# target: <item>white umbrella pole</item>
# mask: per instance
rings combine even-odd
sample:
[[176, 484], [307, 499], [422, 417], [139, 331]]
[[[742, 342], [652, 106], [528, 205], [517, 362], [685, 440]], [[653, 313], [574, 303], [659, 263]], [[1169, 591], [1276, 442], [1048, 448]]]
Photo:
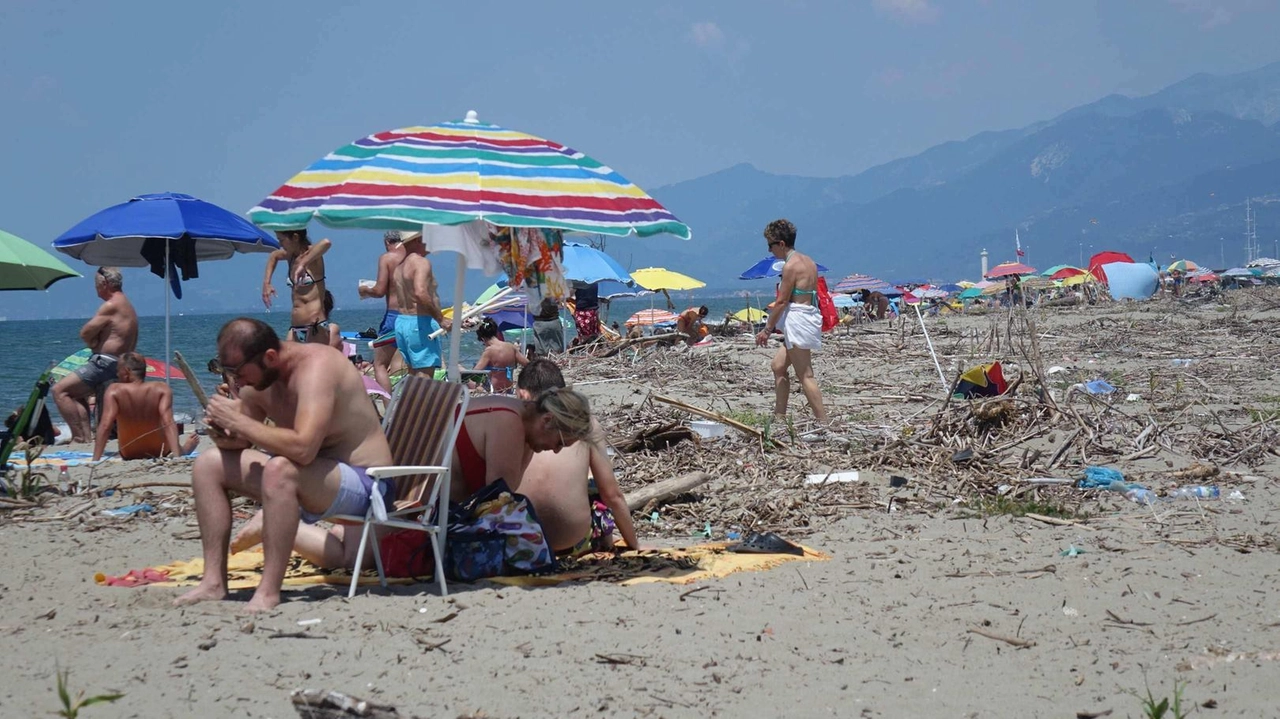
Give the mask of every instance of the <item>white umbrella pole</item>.
[[457, 256], [457, 267], [455, 277], [455, 284], [453, 320], [453, 325], [450, 338], [450, 346], [448, 372], [448, 376], [451, 381], [460, 381], [460, 343], [462, 327], [465, 283], [466, 257], [460, 253]]
[[530, 343], [528, 329], [528, 316], [530, 309], [530, 297], [526, 288], [523, 292], [525, 303], [525, 310], [522, 314], [521, 342], [523, 346], [523, 350], [526, 354]]
[[165, 303], [165, 355], [164, 360], [165, 368], [165, 383], [171, 386], [171, 365], [172, 359], [170, 332], [170, 296], [171, 292], [170, 265], [170, 241], [166, 239], [165, 244], [166, 251], [165, 256], [165, 285], [164, 289]]
[[932, 358], [936, 368], [945, 393], [949, 390], [946, 379], [940, 367], [937, 356], [929, 335], [922, 315], [919, 308], [919, 303], [912, 305], [918, 317]]

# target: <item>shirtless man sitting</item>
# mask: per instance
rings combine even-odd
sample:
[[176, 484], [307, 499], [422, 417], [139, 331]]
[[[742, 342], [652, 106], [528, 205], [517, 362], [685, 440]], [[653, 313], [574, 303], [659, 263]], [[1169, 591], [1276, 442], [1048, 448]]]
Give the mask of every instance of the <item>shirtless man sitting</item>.
[[396, 345], [403, 355], [411, 373], [432, 376], [442, 363], [440, 341], [430, 336], [438, 330], [449, 331], [453, 325], [442, 313], [431, 263], [427, 258], [420, 233], [415, 233], [402, 241], [406, 255], [392, 273], [392, 290], [395, 294], [400, 313], [395, 319]]
[[193, 433], [184, 444], [179, 445], [177, 427], [173, 420], [171, 387], [161, 382], [145, 383], [146, 369], [145, 357], [132, 351], [120, 355], [117, 372], [118, 382], [109, 386], [105, 392], [92, 460], [97, 461], [101, 459], [113, 426], [117, 428], [119, 454], [122, 459], [156, 458], [171, 454], [185, 455], [194, 450], [200, 438]]
[[[573, 390], [553, 387], [533, 397], [523, 399], [507, 396], [480, 396], [471, 400], [451, 458], [452, 469], [450, 499], [460, 503], [487, 485], [503, 478], [512, 492], [523, 492], [522, 479], [535, 453], [554, 455], [590, 436], [594, 426], [588, 400]], [[326, 529], [316, 526], [297, 527], [293, 550], [308, 561], [322, 568], [353, 568], [360, 541], [361, 527], [337, 525]], [[428, 541], [427, 534], [412, 530], [380, 532], [379, 546], [387, 576], [415, 576], [431, 573], [420, 567], [414, 569], [403, 565], [394, 555], [393, 546], [404, 543], [422, 545]], [[241, 551], [261, 542], [262, 515], [260, 511], [236, 536], [232, 543], [232, 551]], [[582, 487], [581, 504], [587, 508], [585, 464], [578, 476]], [[591, 524], [589, 517], [574, 542], [581, 540]], [[372, 553], [367, 553], [362, 569], [370, 568], [374, 562]]]
[[[613, 529], [617, 529], [630, 549], [640, 549], [629, 509], [613, 473], [611, 461], [603, 447], [603, 431], [592, 417], [592, 433], [584, 440], [556, 452], [538, 452], [533, 455], [520, 484], [520, 491], [532, 502], [548, 543], [557, 554], [573, 556], [592, 551], [608, 551], [613, 549]], [[566, 387], [560, 368], [548, 360], [534, 360], [521, 370], [517, 382], [517, 397], [529, 399], [548, 389]], [[590, 498], [590, 477], [594, 479], [600, 501]]]
[[100, 267], [94, 277], [95, 288], [99, 297], [104, 301], [96, 313], [80, 330], [80, 338], [93, 353], [85, 365], [60, 380], [52, 389], [54, 401], [60, 413], [70, 428], [72, 442], [88, 442], [93, 440], [88, 399], [117, 378], [117, 362], [120, 355], [134, 350], [137, 344], [138, 326], [137, 314], [122, 289], [122, 274], [115, 267]]
[[282, 343], [270, 326], [256, 319], [238, 318], [224, 325], [217, 340], [219, 363], [241, 390], [238, 396], [227, 386], [211, 399], [205, 413], [216, 447], [201, 453], [193, 468], [192, 483], [202, 544], [205, 572], [199, 585], [174, 601], [179, 605], [226, 598], [231, 511], [227, 491], [261, 500], [260, 527], [264, 557], [263, 578], [246, 609], [252, 612], [268, 610], [279, 604], [281, 588], [300, 518], [309, 524], [336, 514], [365, 515], [372, 482], [362, 468], [392, 464], [391, 452], [358, 370], [340, 353], [316, 344]]

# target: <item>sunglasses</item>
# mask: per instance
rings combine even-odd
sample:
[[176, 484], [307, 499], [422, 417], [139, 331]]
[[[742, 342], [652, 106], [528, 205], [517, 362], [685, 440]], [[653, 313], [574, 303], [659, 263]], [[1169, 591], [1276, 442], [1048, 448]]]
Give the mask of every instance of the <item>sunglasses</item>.
[[266, 350], [260, 350], [236, 365], [231, 365], [221, 361], [222, 371], [238, 379], [240, 378], [240, 370], [248, 364], [255, 363], [260, 359]]
[[771, 248], [776, 245], [782, 244], [786, 244], [782, 241], [778, 240], [773, 240], [775, 241], [768, 242], [767, 245], [770, 249]]

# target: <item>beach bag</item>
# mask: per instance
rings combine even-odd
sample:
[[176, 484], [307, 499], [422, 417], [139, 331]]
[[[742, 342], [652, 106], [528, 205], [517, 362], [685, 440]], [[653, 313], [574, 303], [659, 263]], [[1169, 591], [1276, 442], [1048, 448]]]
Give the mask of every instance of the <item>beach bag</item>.
[[822, 319], [821, 328], [822, 332], [829, 332], [839, 324], [839, 316], [824, 278], [820, 276], [817, 280], [817, 303], [821, 313]]
[[504, 479], [500, 479], [481, 489], [460, 505], [450, 505], [450, 521], [445, 556], [445, 573], [456, 581], [468, 582], [489, 577], [534, 574], [556, 569], [554, 556], [546, 539], [531, 502], [524, 496], [511, 491]]

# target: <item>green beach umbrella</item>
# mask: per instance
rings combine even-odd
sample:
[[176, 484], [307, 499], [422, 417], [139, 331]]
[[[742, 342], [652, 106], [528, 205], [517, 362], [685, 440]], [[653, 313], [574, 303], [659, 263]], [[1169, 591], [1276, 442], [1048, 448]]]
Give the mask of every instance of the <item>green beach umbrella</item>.
[[73, 270], [56, 257], [31, 243], [0, 229], [0, 291], [29, 290], [45, 290], [56, 281], [67, 278], [83, 276]]

